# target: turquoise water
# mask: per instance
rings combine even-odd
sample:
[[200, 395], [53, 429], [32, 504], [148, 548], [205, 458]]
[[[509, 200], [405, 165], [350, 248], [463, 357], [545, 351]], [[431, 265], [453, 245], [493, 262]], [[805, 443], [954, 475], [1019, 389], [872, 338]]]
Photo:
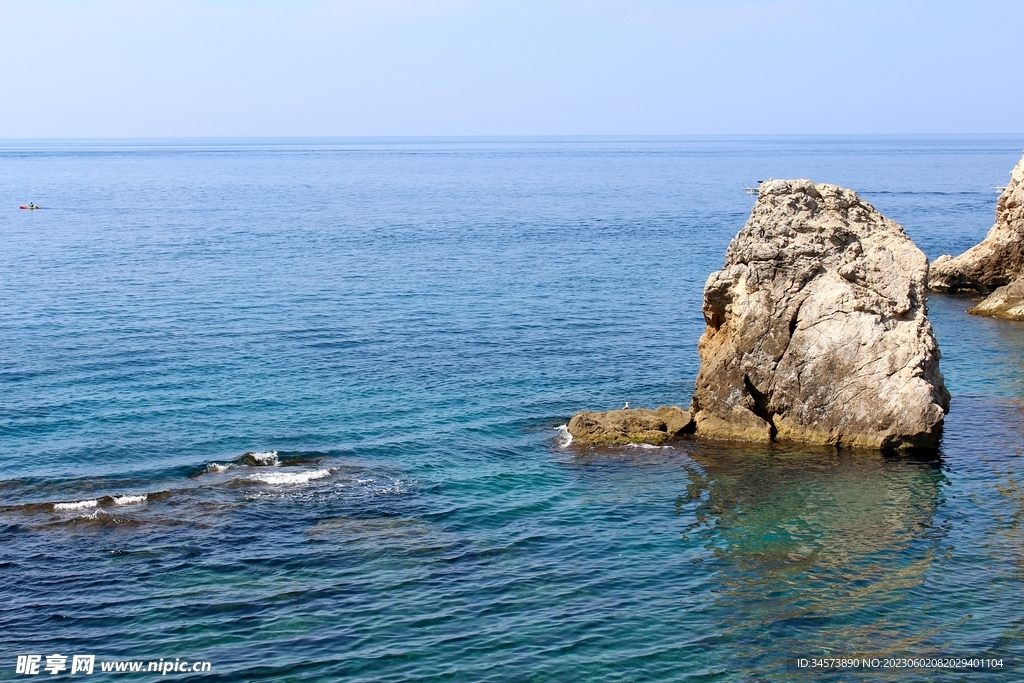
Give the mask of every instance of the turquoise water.
[[[212, 680], [477, 681], [784, 681], [802, 677], [789, 663], [798, 655], [1000, 655], [1009, 660], [1023, 653], [1024, 326], [965, 315], [970, 299], [934, 295], [929, 304], [953, 401], [938, 459], [700, 444], [582, 451], [560, 447], [558, 427], [577, 409], [688, 402], [696, 373], [702, 287], [754, 203], [744, 189], [767, 177], [802, 177], [849, 186], [902, 225], [929, 256], [959, 252], [981, 239], [992, 222], [997, 191], [1024, 148], [1024, 138], [699, 138], [636, 139], [41, 142], [0, 144], [0, 578], [0, 679], [14, 678], [17, 654], [92, 653], [98, 660], [180, 658], [213, 662]], [[838, 673], [824, 680], [966, 680], [966, 673]], [[247, 452], [277, 453], [259, 467]], [[1016, 681], [1020, 670], [988, 677]], [[18, 211], [29, 200], [46, 209]]]

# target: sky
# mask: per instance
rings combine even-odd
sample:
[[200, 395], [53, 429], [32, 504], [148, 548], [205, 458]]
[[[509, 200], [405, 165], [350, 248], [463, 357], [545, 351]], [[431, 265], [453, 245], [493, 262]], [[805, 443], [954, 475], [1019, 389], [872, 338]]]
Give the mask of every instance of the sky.
[[1018, 134], [1024, 131], [1024, 74], [1019, 57], [1024, 1], [870, 0], [252, 0], [0, 0], [0, 138], [136, 137], [809, 134]]

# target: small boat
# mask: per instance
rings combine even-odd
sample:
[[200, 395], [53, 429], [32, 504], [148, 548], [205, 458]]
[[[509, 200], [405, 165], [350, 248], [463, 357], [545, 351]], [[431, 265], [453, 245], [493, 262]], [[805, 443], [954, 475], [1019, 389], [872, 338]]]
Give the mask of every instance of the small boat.
[[20, 205], [19, 208], [25, 210], [25, 209], [32, 210], [41, 209], [42, 207], [30, 203], [29, 205]]

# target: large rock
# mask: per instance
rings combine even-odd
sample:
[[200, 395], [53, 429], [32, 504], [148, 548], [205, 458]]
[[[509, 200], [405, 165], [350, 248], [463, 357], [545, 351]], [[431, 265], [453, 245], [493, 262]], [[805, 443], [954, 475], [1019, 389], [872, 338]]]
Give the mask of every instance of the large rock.
[[760, 441], [774, 440], [878, 449], [935, 448], [950, 399], [939, 370], [939, 352], [924, 305], [927, 259], [896, 223], [884, 217], [850, 190], [805, 180], [763, 182], [749, 220], [728, 247], [724, 269], [711, 274], [705, 286], [704, 311], [707, 327], [699, 343], [701, 364], [692, 405], [698, 437]]
[[1006, 284], [1024, 272], [1024, 158], [1012, 169], [1010, 181], [997, 201], [995, 222], [984, 240], [956, 258], [949, 255], [940, 256], [932, 264], [929, 272], [928, 283], [930, 290], [943, 292], [970, 291], [984, 293]]
[[1014, 280], [1009, 284], [998, 288], [979, 304], [967, 311], [972, 314], [990, 316], [1014, 320], [1024, 320], [1024, 275]]
[[692, 427], [693, 421], [689, 412], [675, 406], [662, 406], [655, 410], [641, 408], [625, 409], [602, 412], [582, 411], [573, 416], [568, 425], [568, 430], [573, 438], [573, 443], [580, 445], [641, 443], [660, 444], [684, 434]]

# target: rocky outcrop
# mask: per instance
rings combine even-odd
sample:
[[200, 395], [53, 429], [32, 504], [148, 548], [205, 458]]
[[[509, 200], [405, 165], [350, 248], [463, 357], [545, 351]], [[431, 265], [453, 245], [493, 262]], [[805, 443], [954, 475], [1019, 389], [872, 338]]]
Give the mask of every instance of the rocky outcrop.
[[680, 436], [692, 430], [693, 421], [689, 412], [675, 406], [661, 406], [655, 410], [640, 408], [615, 410], [604, 412], [582, 411], [573, 416], [568, 425], [568, 430], [576, 445], [618, 444], [639, 443], [660, 444]]
[[724, 268], [707, 279], [703, 308], [707, 327], [699, 343], [701, 364], [692, 405], [697, 437], [759, 441], [785, 441], [878, 449], [935, 448], [950, 400], [939, 371], [939, 350], [924, 308], [927, 259], [896, 223], [884, 217], [850, 190], [805, 180], [763, 182], [749, 220], [728, 247]]
[[1009, 284], [998, 288], [979, 304], [968, 310], [968, 313], [995, 317], [1013, 320], [1024, 320], [1024, 275], [1014, 280]]
[[957, 257], [942, 255], [932, 263], [928, 278], [928, 287], [934, 291], [945, 292], [968, 291], [986, 293], [1009, 282], [1024, 273], [1024, 158], [1012, 169], [1010, 181], [997, 201], [995, 223], [983, 241]]

